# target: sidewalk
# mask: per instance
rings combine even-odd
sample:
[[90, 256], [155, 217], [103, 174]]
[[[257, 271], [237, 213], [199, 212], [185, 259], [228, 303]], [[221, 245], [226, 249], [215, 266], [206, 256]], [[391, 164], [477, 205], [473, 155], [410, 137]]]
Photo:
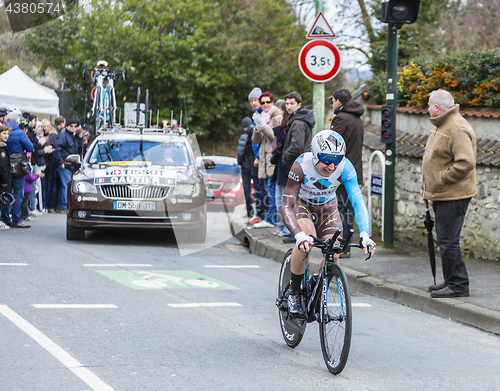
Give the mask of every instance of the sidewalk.
[[[441, 299], [431, 298], [427, 288], [433, 281], [428, 254], [424, 250], [412, 248], [399, 248], [387, 249], [378, 243], [376, 254], [368, 262], [360, 249], [355, 248], [351, 249], [351, 258], [342, 258], [340, 262], [347, 276], [351, 289], [389, 300], [435, 315], [461, 322], [500, 335], [500, 263], [471, 259], [466, 260], [470, 283], [470, 297]], [[281, 262], [285, 254], [294, 244], [283, 244], [282, 238], [272, 235], [273, 229], [257, 229], [247, 225], [243, 217], [244, 210], [237, 207], [232, 217], [232, 228], [235, 235], [243, 244], [249, 246], [251, 252]], [[317, 270], [322, 256], [321, 251], [315, 248], [311, 253], [311, 270]], [[442, 282], [442, 271], [439, 255], [437, 254], [436, 279], [438, 283]]]

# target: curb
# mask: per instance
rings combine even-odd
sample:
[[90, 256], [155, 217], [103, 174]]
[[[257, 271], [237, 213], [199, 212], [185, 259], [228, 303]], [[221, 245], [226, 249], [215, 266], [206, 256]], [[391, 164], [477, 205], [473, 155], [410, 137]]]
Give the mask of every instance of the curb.
[[[410, 307], [431, 314], [469, 325], [491, 333], [500, 334], [500, 312], [477, 305], [452, 298], [442, 299], [433, 299], [426, 290], [394, 283], [342, 265], [351, 289]], [[231, 225], [236, 238], [241, 241], [243, 245], [249, 247], [250, 252], [280, 262], [291, 247], [267, 238], [271, 233], [265, 229], [247, 229], [244, 225], [232, 220]], [[320, 252], [311, 254], [310, 263], [312, 270], [318, 270], [321, 259]]]

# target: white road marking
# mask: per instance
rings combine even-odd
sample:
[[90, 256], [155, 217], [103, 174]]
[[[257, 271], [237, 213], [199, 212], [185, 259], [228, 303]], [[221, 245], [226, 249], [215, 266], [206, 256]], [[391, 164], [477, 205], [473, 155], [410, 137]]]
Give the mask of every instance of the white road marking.
[[243, 305], [236, 303], [186, 303], [184, 304], [167, 304], [171, 307], [178, 308], [186, 308], [205, 307], [227, 307], [234, 306], [238, 307]]
[[25, 263], [0, 263], [0, 265], [13, 266], [27, 266], [27, 264]]
[[12, 310], [7, 305], [0, 305], [0, 313], [2, 314], [33, 339], [57, 359], [83, 381], [95, 391], [114, 391], [114, 389], [102, 381], [102, 380], [81, 364], [63, 349], [57, 345], [49, 338]]
[[204, 265], [204, 267], [209, 268], [260, 268], [260, 266], [256, 265]]
[[371, 305], [366, 303], [352, 303], [351, 306], [354, 307], [371, 307]]
[[85, 264], [82, 266], [89, 267], [151, 267], [154, 265], [148, 264]]
[[59, 309], [95, 309], [114, 308], [118, 308], [116, 305], [112, 304], [34, 304], [32, 305], [36, 308]]

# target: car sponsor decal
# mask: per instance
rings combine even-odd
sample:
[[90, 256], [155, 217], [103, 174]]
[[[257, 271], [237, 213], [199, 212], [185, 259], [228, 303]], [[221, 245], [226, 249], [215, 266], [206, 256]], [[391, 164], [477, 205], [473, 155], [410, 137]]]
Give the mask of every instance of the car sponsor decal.
[[107, 167], [109, 168], [100, 169], [95, 171], [94, 184], [126, 184], [149, 185], [175, 185], [176, 180], [176, 171], [172, 170], [151, 168], [121, 168]]

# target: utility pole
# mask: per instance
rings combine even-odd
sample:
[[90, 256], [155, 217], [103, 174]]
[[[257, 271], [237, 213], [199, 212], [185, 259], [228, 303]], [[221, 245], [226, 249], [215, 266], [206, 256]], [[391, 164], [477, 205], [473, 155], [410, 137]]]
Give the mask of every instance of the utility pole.
[[[325, 86], [323, 82], [313, 82], [313, 109], [316, 123], [313, 129], [313, 136], [324, 128], [325, 106]], [[320, 12], [324, 13], [324, 0], [315, 0], [315, 12], [316, 16]]]
[[395, 189], [396, 118], [397, 116], [397, 85], [398, 77], [397, 73], [398, 57], [398, 30], [402, 28], [404, 24], [411, 24], [417, 21], [420, 0], [387, 0], [381, 3], [381, 23], [388, 23], [388, 49], [387, 64], [386, 105], [382, 106], [381, 115], [382, 119], [381, 124], [381, 142], [386, 144], [385, 159], [385, 178], [384, 189], [385, 193], [384, 214], [384, 247], [389, 248], [393, 248], [394, 236]]
[[[394, 216], [395, 194], [395, 172], [396, 130], [397, 89], [398, 32], [398, 29], [393, 23], [389, 23], [388, 26], [389, 33], [388, 38], [388, 52], [387, 75], [387, 85], [386, 106], [392, 106], [393, 117], [391, 121], [392, 133], [391, 142], [386, 144], [385, 159], [385, 182], [384, 186], [385, 194], [384, 217], [384, 247], [389, 248], [393, 248], [394, 236]], [[382, 121], [385, 119], [382, 116]]]

